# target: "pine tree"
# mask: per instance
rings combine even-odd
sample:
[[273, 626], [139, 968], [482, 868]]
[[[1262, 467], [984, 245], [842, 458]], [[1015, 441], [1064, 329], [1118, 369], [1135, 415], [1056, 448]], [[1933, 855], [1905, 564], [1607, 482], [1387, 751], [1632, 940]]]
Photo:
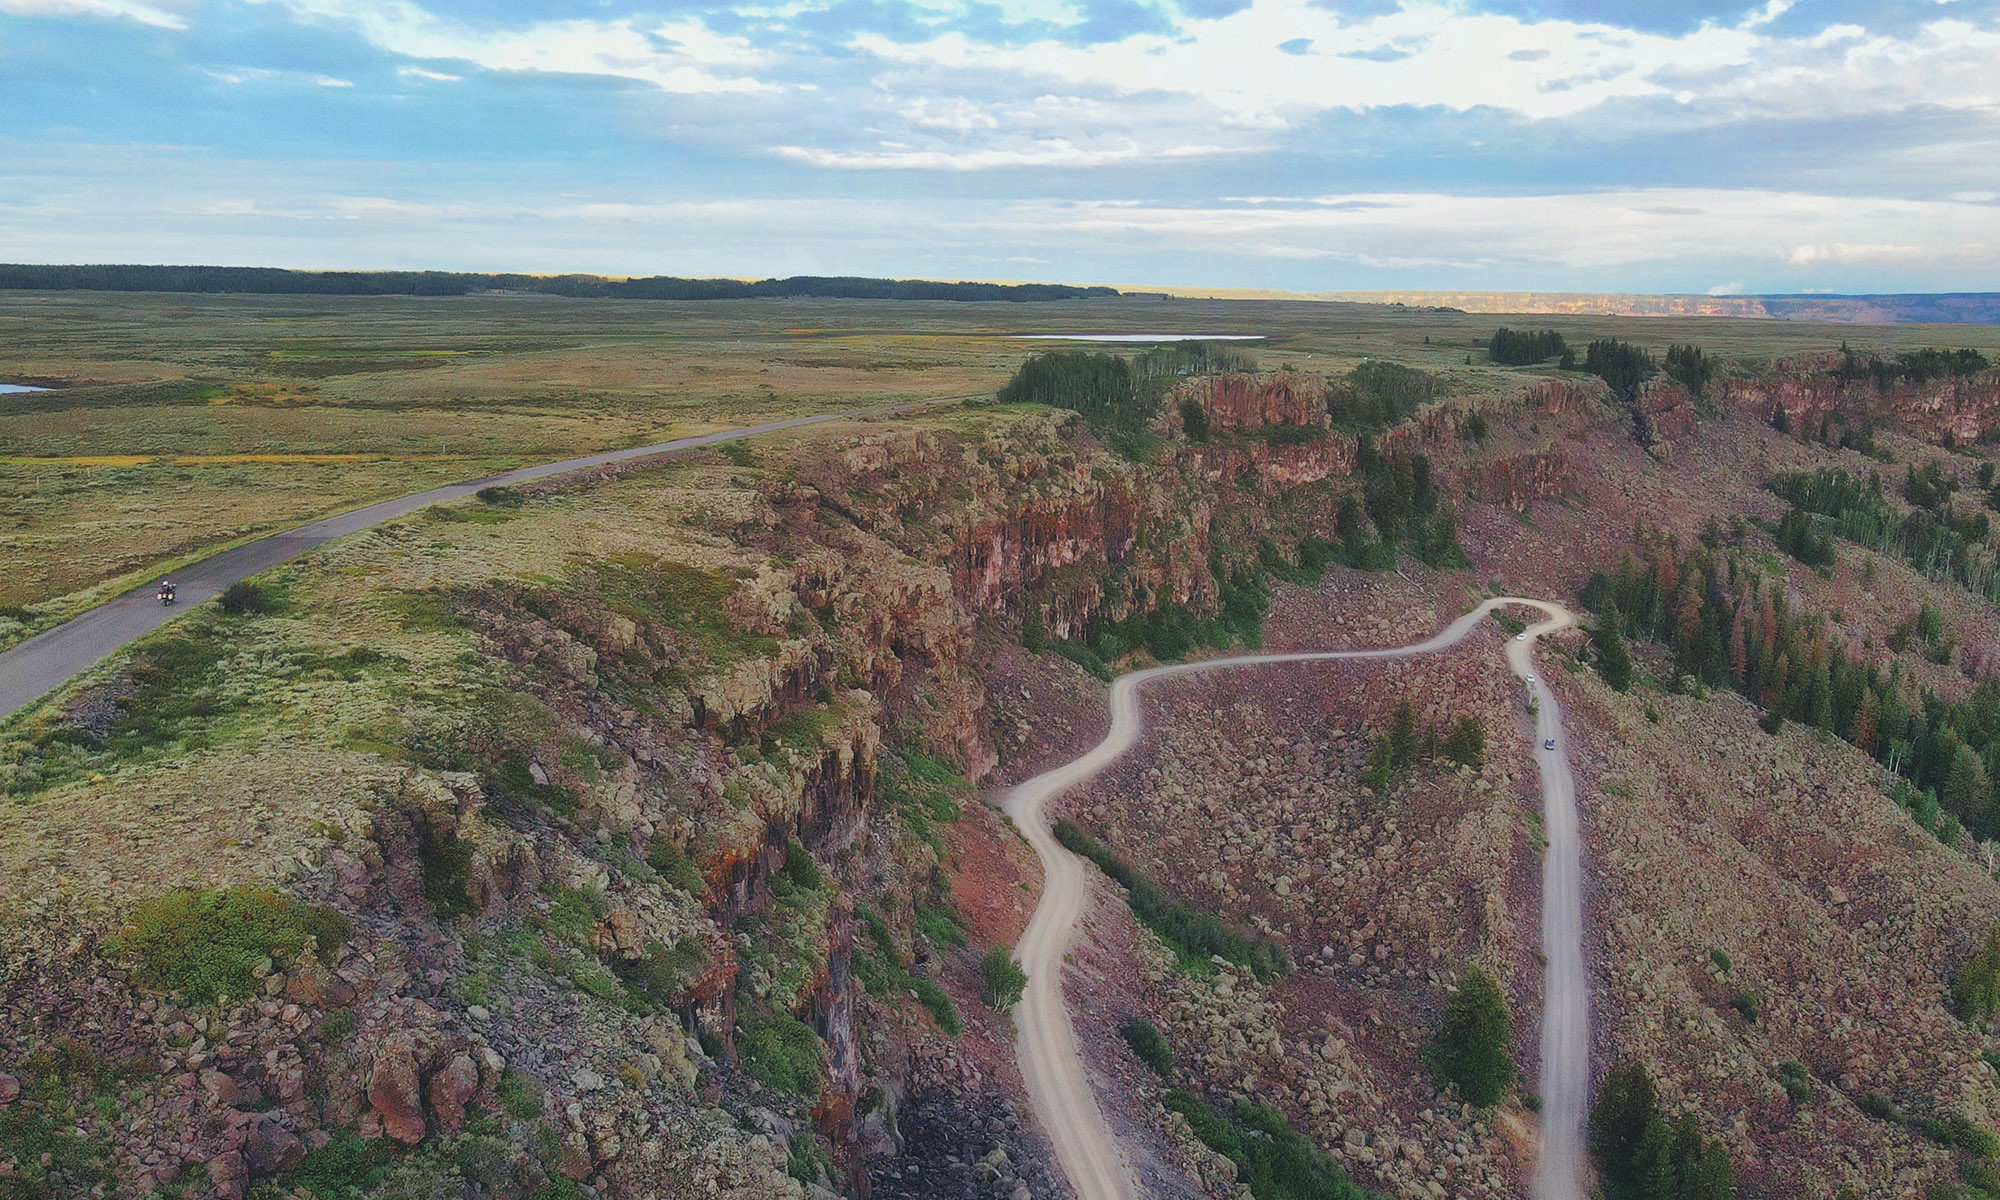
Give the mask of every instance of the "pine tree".
[[1644, 1196], [1643, 1181], [1639, 1176], [1638, 1157], [1650, 1124], [1655, 1120], [1656, 1092], [1644, 1065], [1632, 1063], [1611, 1070], [1590, 1116], [1590, 1149], [1597, 1159], [1607, 1200], [1640, 1200]]
[[1505, 996], [1491, 976], [1479, 965], [1470, 966], [1460, 980], [1458, 992], [1447, 1005], [1439, 1034], [1431, 1048], [1437, 1066], [1469, 1103], [1482, 1108], [1496, 1104], [1514, 1084], [1517, 1073], [1511, 1056], [1512, 1022]]
[[1392, 711], [1387, 734], [1391, 757], [1391, 764], [1396, 770], [1412, 766], [1416, 759], [1417, 715], [1409, 700], [1399, 702]]
[[1951, 758], [1941, 798], [1942, 807], [1969, 828], [1983, 829], [1987, 822], [1988, 809], [1992, 801], [1992, 786], [1984, 764], [1978, 753], [1969, 746], [1960, 743]]
[[1442, 742], [1441, 751], [1444, 757], [1462, 766], [1477, 768], [1483, 763], [1486, 735], [1484, 724], [1478, 717], [1466, 713], [1456, 719]]
[[1593, 635], [1593, 643], [1600, 675], [1610, 687], [1619, 692], [1629, 691], [1632, 681], [1633, 671], [1632, 662], [1624, 643], [1621, 626], [1622, 619], [1616, 604], [1607, 606]]

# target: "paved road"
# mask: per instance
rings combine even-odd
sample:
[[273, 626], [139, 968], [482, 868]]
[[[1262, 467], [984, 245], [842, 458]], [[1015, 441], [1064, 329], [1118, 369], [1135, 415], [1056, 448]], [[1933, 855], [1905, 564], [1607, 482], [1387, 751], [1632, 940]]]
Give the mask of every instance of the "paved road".
[[[1119, 676], [1109, 692], [1112, 726], [1102, 743], [1078, 759], [1017, 785], [1004, 796], [1003, 807], [1034, 847], [1044, 869], [1043, 894], [1015, 954], [1030, 980], [1016, 1011], [1018, 1055], [1035, 1115], [1049, 1136], [1078, 1200], [1137, 1200], [1143, 1190], [1106, 1121], [1081, 1059], [1061, 983], [1063, 960], [1088, 896], [1083, 862], [1056, 842], [1044, 811], [1050, 800], [1099, 773], [1134, 746], [1144, 730], [1137, 690], [1154, 679], [1232, 667], [1415, 655], [1452, 646], [1492, 610], [1509, 604], [1535, 607], [1550, 617], [1507, 646], [1508, 664], [1524, 680], [1533, 677], [1532, 648], [1538, 638], [1574, 624], [1574, 616], [1559, 606], [1536, 600], [1506, 597], [1486, 601], [1432, 638], [1409, 646], [1371, 650], [1236, 656], [1153, 668]], [[1550, 845], [1544, 860], [1543, 947], [1548, 960], [1541, 1078], [1544, 1142], [1534, 1187], [1535, 1200], [1581, 1200], [1582, 1105], [1587, 1085], [1587, 1000], [1581, 953], [1581, 893], [1576, 811], [1555, 698], [1538, 679], [1527, 685], [1538, 706], [1535, 758], [1543, 781], [1544, 814]], [[1539, 748], [1549, 738], [1558, 739], [1556, 751]]]
[[0, 721], [40, 699], [115, 652], [235, 583], [338, 538], [431, 505], [462, 499], [485, 487], [519, 484], [590, 468], [855, 416], [903, 410], [961, 397], [868, 409], [808, 416], [532, 466], [388, 500], [240, 545], [172, 573], [178, 590], [178, 604], [170, 609], [157, 603], [154, 583], [133, 590], [0, 653]]

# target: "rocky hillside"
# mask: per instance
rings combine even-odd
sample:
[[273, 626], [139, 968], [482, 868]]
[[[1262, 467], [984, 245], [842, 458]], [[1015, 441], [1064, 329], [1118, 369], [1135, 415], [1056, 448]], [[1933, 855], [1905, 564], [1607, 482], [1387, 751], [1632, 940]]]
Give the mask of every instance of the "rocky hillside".
[[[1114, 455], [1076, 418], [1036, 408], [969, 409], [911, 422], [844, 424], [435, 510], [335, 545], [265, 578], [227, 611], [194, 612], [0, 733], [0, 1196], [248, 1197], [1062, 1196], [1019, 1098], [1008, 1019], [982, 1001], [979, 956], [1018, 935], [1033, 899], [1032, 859], [976, 787], [1073, 754], [1102, 727], [1092, 673], [1120, 654], [1181, 654], [1267, 629], [1272, 644], [1387, 644], [1436, 627], [1493, 582], [1565, 597], [1631, 545], [1639, 517], [1693, 539], [1710, 516], [1777, 516], [1764, 470], [1859, 457], [1772, 427], [1773, 390], [1649, 391], [1643, 430], [1592, 381], [1540, 381], [1504, 397], [1432, 398], [1384, 428], [1338, 420], [1353, 381], [1283, 372], [1187, 380], [1137, 447]], [[1163, 1096], [1114, 1041], [1115, 1018], [1150, 1013], [1187, 1069], [1173, 1085], [1211, 1099], [1254, 1094], [1368, 1184], [1405, 1195], [1513, 1195], [1532, 1150], [1532, 1111], [1516, 1102], [1491, 1115], [1457, 1106], [1413, 1061], [1460, 970], [1481, 962], [1509, 986], [1524, 1065], [1534, 1044], [1536, 867], [1530, 780], [1509, 750], [1525, 719], [1487, 640], [1421, 664], [1216, 681], [1154, 703], [1183, 726], [1075, 809], [1190, 903], [1290, 952], [1288, 975], [1188, 969], [1114, 908], [1101, 911], [1093, 1056], [1137, 1095]], [[1943, 1162], [1900, 1126], [1866, 1127], [1903, 1176], [1818, 1168], [1866, 1089], [1986, 1121], [1975, 1033], [1943, 1014], [1938, 974], [1969, 947], [1989, 876], [1969, 853], [1902, 836], [1872, 763], [1846, 755], [1811, 780], [1729, 700], [1677, 698], [1658, 724], [1582, 675], [1564, 684], [1586, 729], [1601, 898], [1603, 1053], [1652, 1059], [1668, 1096], [1767, 1167], [1742, 1173], [1759, 1195], [1860, 1180], [1913, 1189]], [[1722, 833], [1711, 812], [1734, 813], [1717, 861], [1785, 875], [1729, 914], [1729, 951], [1771, 1015], [1751, 1030], [1702, 1008], [1723, 987], [1689, 955], [1697, 913], [1730, 900], [1660, 883], [1648, 867]], [[1808, 603], [1879, 644], [1918, 601], [1940, 607], [1965, 646], [2000, 641], [1993, 610], [1890, 562], [1817, 574], [1776, 560]], [[1492, 749], [1476, 769], [1426, 759], [1365, 792], [1366, 740], [1398, 697], [1427, 725], [1477, 715]], [[1152, 1099], [1130, 1110], [1163, 1189], [1227, 1194], [1233, 1174]], [[1722, 747], [1760, 782], [1729, 792], [1667, 808], [1628, 782], [1695, 747]], [[1776, 1106], [1768, 1086], [1776, 1052], [1799, 1058], [1847, 1095], [1812, 1124]], [[1940, 424], [1922, 400], [1877, 438], [1904, 459], [1949, 462]], [[1805, 998], [1867, 979], [1884, 992], [1833, 1005]], [[1798, 962], [1756, 947], [1759, 931], [1797, 933]], [[1927, 662], [1922, 679], [1963, 691], [1956, 667]], [[1949, 901], [1925, 910], [1917, 886], [1935, 876]], [[1864, 900], [1879, 875], [1906, 900]], [[1826, 812], [1862, 784], [1846, 825]], [[1837, 877], [1845, 902], [1806, 888]], [[1689, 1019], [1713, 1037], [1669, 1039]]]

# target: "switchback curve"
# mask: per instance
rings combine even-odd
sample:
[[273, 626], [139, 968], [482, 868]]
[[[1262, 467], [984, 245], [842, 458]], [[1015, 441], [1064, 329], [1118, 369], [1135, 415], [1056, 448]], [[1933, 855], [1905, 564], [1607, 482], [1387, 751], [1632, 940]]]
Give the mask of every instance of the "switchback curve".
[[[1508, 663], [1536, 700], [1535, 760], [1540, 771], [1548, 849], [1544, 855], [1542, 941], [1547, 960], [1541, 1056], [1542, 1146], [1533, 1188], [1535, 1200], [1582, 1200], [1582, 1124], [1588, 1072], [1588, 998], [1582, 959], [1581, 875], [1577, 812], [1556, 698], [1533, 673], [1532, 649], [1539, 638], [1575, 624], [1574, 614], [1554, 603], [1515, 597], [1490, 598], [1431, 638], [1413, 645], [1378, 649], [1233, 656], [1151, 668], [1119, 676], [1108, 693], [1112, 727], [1099, 745], [1071, 762], [1016, 785], [1003, 798], [1003, 808], [1035, 849], [1045, 873], [1041, 898], [1015, 953], [1029, 980], [1016, 1009], [1017, 1052], [1034, 1113], [1054, 1144], [1056, 1157], [1079, 1200], [1138, 1200], [1143, 1190], [1103, 1115], [1082, 1063], [1061, 982], [1062, 964], [1089, 892], [1082, 862], [1055, 841], [1045, 810], [1051, 800], [1094, 776], [1128, 752], [1144, 731], [1137, 691], [1154, 679], [1236, 667], [1417, 655], [1455, 645], [1488, 613], [1510, 604], [1537, 608], [1549, 617], [1507, 644]], [[1551, 738], [1557, 749], [1541, 748]]]

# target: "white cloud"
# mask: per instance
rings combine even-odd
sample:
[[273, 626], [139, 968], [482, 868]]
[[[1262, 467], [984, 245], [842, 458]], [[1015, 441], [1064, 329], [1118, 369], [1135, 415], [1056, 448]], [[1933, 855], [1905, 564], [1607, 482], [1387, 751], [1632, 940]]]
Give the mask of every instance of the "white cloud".
[[406, 0], [256, 0], [260, 3], [280, 4], [306, 16], [351, 27], [374, 44], [390, 52], [417, 59], [466, 61], [491, 70], [607, 76], [644, 82], [670, 93], [698, 94], [777, 90], [775, 85], [756, 78], [754, 72], [773, 63], [774, 57], [743, 38], [718, 35], [697, 20], [638, 19], [538, 21], [516, 29], [488, 30], [450, 21]]
[[175, 8], [186, 5], [137, 3], [132, 0], [0, 0], [0, 15], [30, 17], [92, 16], [97, 17], [125, 18], [162, 28], [181, 29], [186, 27], [186, 20]]
[[1243, 152], [1244, 148], [1210, 145], [1189, 145], [1158, 149], [1129, 144], [1109, 147], [1078, 146], [1060, 139], [1023, 145], [975, 149], [885, 147], [874, 151], [839, 151], [797, 146], [779, 146], [772, 149], [782, 157], [820, 167], [872, 170], [923, 170], [974, 171], [1005, 167], [1086, 168], [1131, 162], [1210, 157]]
[[1713, 296], [1732, 296], [1742, 294], [1745, 290], [1745, 284], [1740, 281], [1733, 281], [1712, 286], [1707, 289], [1707, 294]]

